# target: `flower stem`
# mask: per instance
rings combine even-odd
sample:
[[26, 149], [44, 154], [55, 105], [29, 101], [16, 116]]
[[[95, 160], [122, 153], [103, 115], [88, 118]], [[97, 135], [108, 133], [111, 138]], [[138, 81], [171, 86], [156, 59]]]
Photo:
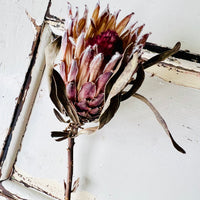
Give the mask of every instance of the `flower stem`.
[[67, 148], [68, 152], [68, 171], [67, 184], [65, 192], [65, 200], [71, 200], [72, 183], [73, 173], [73, 152], [75, 141], [74, 143], [74, 138], [69, 137], [68, 140], [68, 150]]

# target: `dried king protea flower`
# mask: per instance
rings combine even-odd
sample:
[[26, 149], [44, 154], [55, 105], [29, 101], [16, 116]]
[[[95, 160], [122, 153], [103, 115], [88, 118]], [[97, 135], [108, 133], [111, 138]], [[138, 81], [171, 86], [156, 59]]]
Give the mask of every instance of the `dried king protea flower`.
[[65, 24], [65, 30], [61, 45], [61, 57], [60, 72], [66, 88], [66, 94], [72, 105], [75, 109], [77, 113], [81, 123], [92, 121], [99, 118], [107, 97], [105, 93], [105, 87], [106, 85], [114, 74], [119, 73], [115, 79], [123, 72], [129, 62], [133, 59], [133, 60], [126, 72], [127, 78], [118, 92], [121, 93], [124, 88], [131, 80], [132, 75], [137, 72], [138, 68], [143, 66], [140, 65], [141, 61], [140, 57], [142, 49], [149, 35], [147, 34], [140, 36], [144, 25], [135, 28], [136, 23], [132, 24], [127, 28], [130, 20], [134, 13], [128, 15], [117, 24], [117, 19], [119, 11], [114, 14], [110, 13], [108, 6], [100, 15], [99, 12], [100, 8], [99, 3], [97, 3], [88, 28], [86, 26], [88, 10], [86, 6], [82, 19], [78, 19], [78, 10], [73, 17], [70, 3], [68, 6], [67, 18]]
[[[101, 128], [110, 121], [118, 109], [121, 101], [125, 100], [133, 95], [141, 85], [144, 79], [144, 69], [158, 62], [175, 53], [179, 50], [180, 46], [179, 41], [174, 48], [152, 58], [146, 62], [141, 59], [141, 52], [150, 33], [140, 35], [144, 26], [135, 27], [137, 23], [130, 23], [132, 17], [134, 13], [129, 14], [117, 23], [119, 11], [113, 14], [109, 10], [109, 6], [99, 15], [100, 7], [99, 3], [97, 3], [92, 15], [89, 26], [87, 26], [87, 20], [88, 10], [86, 5], [82, 18], [78, 19], [78, 8], [73, 17], [70, 3], [68, 3], [67, 16], [64, 27], [64, 33], [62, 39], [58, 38], [47, 49], [47, 65], [54, 65], [54, 60], [59, 51], [61, 56], [60, 69], [60, 74], [54, 69], [51, 75], [51, 92], [50, 97], [57, 108], [60, 112], [54, 109], [54, 111], [59, 120], [66, 122], [60, 114], [61, 113], [70, 117], [69, 126], [63, 132], [57, 131], [52, 132], [52, 137], [60, 137], [56, 140], [60, 141], [69, 137], [74, 137], [78, 135], [78, 131], [85, 123], [93, 121], [99, 121], [98, 127], [88, 128], [86, 131], [92, 132]], [[183, 151], [175, 142], [168, 131], [166, 131], [172, 140], [173, 144], [179, 151]], [[128, 91], [124, 90], [128, 85], [130, 86]]]
[[[59, 120], [68, 124], [67, 128], [63, 131], [52, 131], [52, 137], [58, 138], [57, 141], [61, 141], [67, 138], [69, 143], [68, 152], [68, 176], [67, 187], [65, 187], [65, 199], [70, 200], [73, 169], [73, 153], [74, 137], [84, 132], [93, 132], [101, 128], [110, 121], [118, 109], [121, 102], [133, 96], [143, 101], [152, 109], [158, 120], [170, 138], [175, 148], [184, 154], [186, 152], [175, 142], [170, 133], [165, 122], [157, 111], [149, 101], [144, 97], [135, 93], [141, 85], [144, 79], [144, 69], [162, 60], [175, 53], [179, 50], [180, 46], [179, 41], [172, 49], [162, 53], [146, 61], [141, 59], [142, 51], [149, 34], [140, 35], [144, 26], [135, 27], [137, 23], [129, 23], [134, 13], [129, 14], [117, 23], [119, 11], [113, 14], [109, 12], [109, 6], [99, 15], [100, 7], [98, 2], [91, 17], [89, 27], [87, 23], [88, 8], [86, 7], [82, 18], [78, 19], [78, 9], [76, 9], [75, 15], [72, 15], [72, 9], [70, 4], [68, 3], [67, 17], [65, 22], [63, 38], [59, 37], [46, 48], [46, 64], [50, 71], [50, 80], [51, 88], [50, 97], [57, 109], [54, 109], [54, 113]], [[58, 52], [61, 57], [60, 66], [60, 72], [53, 70]], [[98, 126], [83, 129], [84, 124], [93, 121], [99, 122]], [[70, 120], [66, 121], [61, 114], [70, 117]]]

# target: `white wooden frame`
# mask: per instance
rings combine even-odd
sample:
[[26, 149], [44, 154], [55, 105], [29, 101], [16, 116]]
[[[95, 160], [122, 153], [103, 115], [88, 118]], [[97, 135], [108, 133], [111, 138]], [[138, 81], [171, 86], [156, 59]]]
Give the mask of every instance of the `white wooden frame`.
[[[48, 24], [45, 24], [42, 29], [42, 32], [38, 48], [36, 60], [31, 73], [31, 81], [28, 89], [26, 95], [26, 100], [24, 104], [16, 125], [12, 133], [13, 136], [9, 145], [8, 151], [6, 155], [5, 159], [1, 168], [1, 181], [0, 193], [8, 199], [53, 199], [53, 198], [42, 193], [31, 189], [26, 187], [26, 181], [23, 186], [19, 182], [21, 181], [20, 177], [15, 176], [11, 176], [14, 164], [15, 164], [17, 154], [20, 149], [21, 142], [24, 134], [26, 130], [27, 123], [31, 114], [33, 104], [38, 91], [43, 74], [44, 69], [45, 65], [44, 54], [44, 50], [46, 46], [51, 40], [51, 31]], [[168, 59], [168, 60], [149, 69], [148, 68], [148, 72], [160, 77], [167, 81], [173, 82], [173, 83], [189, 87], [200, 89], [200, 83], [199, 79], [200, 73], [200, 64], [182, 59]], [[143, 58], [148, 58], [155, 54], [152, 52], [146, 51]], [[53, 25], [53, 21], [49, 20], [47, 22]]]

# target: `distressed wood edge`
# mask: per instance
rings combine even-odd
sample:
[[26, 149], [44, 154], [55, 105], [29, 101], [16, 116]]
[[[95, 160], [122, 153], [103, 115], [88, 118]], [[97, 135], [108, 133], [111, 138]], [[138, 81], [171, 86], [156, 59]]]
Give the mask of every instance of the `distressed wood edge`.
[[[171, 83], [182, 86], [189, 87], [197, 89], [200, 89], [200, 63], [192, 62], [187, 60], [171, 57], [169, 57], [169, 58], [151, 67], [146, 69], [145, 72], [151, 73], [153, 77], [154, 75], [170, 83]], [[145, 50], [143, 55], [142, 56], [143, 59], [146, 60], [156, 55], [156, 53]]]
[[[172, 57], [182, 59], [193, 62], [200, 63], [200, 54], [192, 53], [188, 50], [179, 50], [177, 53], [172, 56]], [[165, 47], [163, 47], [158, 45], [154, 43], [148, 42], [147, 41], [144, 47], [144, 49], [148, 50], [148, 51], [157, 53], [161, 53], [170, 49], [171, 48]]]
[[[2, 182], [0, 182], [0, 200], [2, 196], [3, 197], [7, 200], [57, 200], [57, 198], [54, 198], [47, 195], [30, 187], [25, 187], [24, 184], [18, 182], [13, 180], [6, 180]], [[92, 194], [86, 191], [82, 190], [80, 192], [80, 190], [76, 192], [73, 192], [72, 195], [72, 199], [79, 199], [96, 200], [97, 198]]]
[[0, 182], [0, 199], [2, 195], [2, 197], [4, 197], [9, 200], [25, 200], [29, 199], [46, 200], [55, 200], [55, 198], [49, 196], [41, 192], [29, 187], [26, 187], [25, 185], [13, 180], [7, 180]]
[[33, 177], [25, 172], [19, 169], [16, 169], [15, 167], [13, 174], [11, 178], [11, 180], [15, 181], [24, 185], [25, 187], [34, 189], [35, 190], [47, 195], [55, 199], [57, 199], [59, 200], [63, 198], [64, 190], [64, 189], [63, 185], [60, 184], [51, 180], [41, 178]]
[[13, 168], [14, 162], [15, 164], [17, 154], [20, 149], [21, 144], [23, 136], [24, 135], [29, 118], [40, 83], [42, 78], [45, 65], [45, 55], [44, 57], [45, 48], [50, 41], [52, 34], [47, 24], [45, 24], [42, 29], [37, 50], [35, 57], [33, 57], [34, 61], [32, 65], [30, 70], [28, 70], [25, 82], [26, 82], [25, 89], [23, 93], [21, 105], [20, 109], [16, 107], [17, 112], [14, 113], [13, 119], [17, 113], [17, 117], [15, 120], [15, 124], [11, 124], [10, 130], [6, 139], [1, 155], [0, 181], [4, 180], [9, 178]]

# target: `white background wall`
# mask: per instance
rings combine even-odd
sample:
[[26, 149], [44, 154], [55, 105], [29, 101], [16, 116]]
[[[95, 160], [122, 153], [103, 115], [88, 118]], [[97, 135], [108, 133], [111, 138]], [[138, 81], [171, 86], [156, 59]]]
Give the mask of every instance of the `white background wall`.
[[[199, 132], [200, 128], [199, 121], [200, 109], [199, 105], [200, 95], [199, 90], [169, 84], [155, 77], [150, 79], [149, 75], [140, 91], [145, 96], [152, 101], [167, 121], [169, 127], [175, 138], [186, 150], [187, 154], [183, 155], [174, 150], [168, 138], [160, 127], [147, 107], [137, 100], [132, 99], [123, 104], [116, 116], [103, 130], [92, 136], [80, 136], [77, 140], [75, 147], [75, 170], [74, 179], [81, 177], [80, 190], [87, 191], [100, 200], [122, 200], [126, 199], [151, 200], [200, 200], [200, 157]], [[29, 55], [34, 35], [34, 31], [24, 12], [25, 9], [41, 24], [48, 1], [31, 0], [20, 0], [4, 1], [0, 0], [1, 25], [0, 34], [0, 78], [1, 85], [0, 90], [1, 94], [0, 99], [0, 131], [2, 142], [10, 123], [16, 101], [15, 99], [19, 93], [30, 60]], [[44, 184], [52, 186], [54, 193], [62, 197], [62, 190], [63, 180], [66, 174], [66, 143], [56, 143], [50, 137], [50, 131], [60, 127], [59, 123], [54, 117], [49, 107], [53, 106], [49, 100], [46, 84], [43, 80], [25, 135], [15, 168], [28, 176], [36, 179], [39, 187]], [[189, 1], [172, 0], [166, 1], [150, 0], [130, 1], [126, 0], [120, 1], [109, 0], [111, 10], [122, 9], [121, 17], [133, 11], [135, 12], [135, 20], [146, 24], [145, 31], [152, 32], [149, 42], [153, 42], [157, 44], [170, 47], [178, 41], [182, 41], [182, 49], [188, 49], [199, 54], [200, 34], [200, 20], [199, 1], [195, 0]], [[66, 1], [54, 1], [52, 7], [52, 14], [64, 18]], [[86, 2], [90, 11], [94, 8], [95, 1], [74, 1], [70, 3], [83, 9]], [[106, 7], [107, 1], [101, 1], [102, 8]]]

